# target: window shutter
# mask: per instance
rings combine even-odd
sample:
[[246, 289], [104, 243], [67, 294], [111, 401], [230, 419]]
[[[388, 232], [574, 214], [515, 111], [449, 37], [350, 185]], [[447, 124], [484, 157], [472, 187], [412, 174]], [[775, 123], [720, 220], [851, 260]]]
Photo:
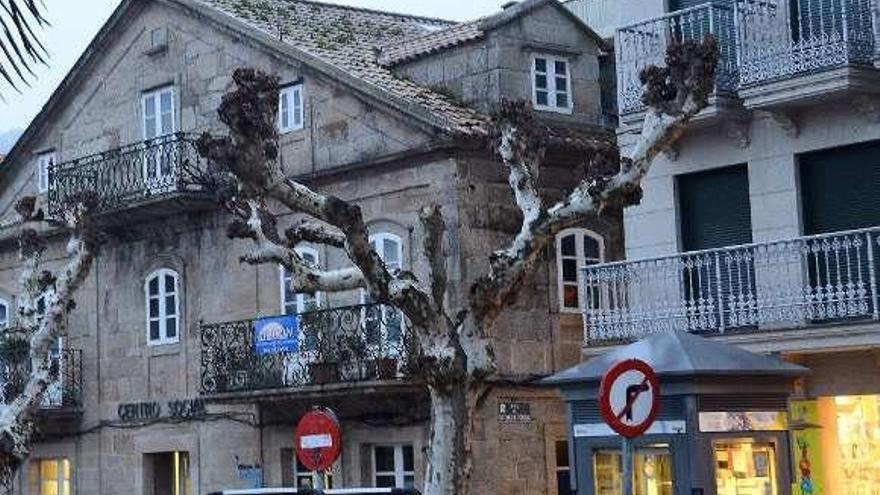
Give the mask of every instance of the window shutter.
[[808, 153], [800, 156], [800, 175], [804, 233], [808, 235], [880, 226], [880, 141]]
[[682, 246], [683, 251], [691, 251], [751, 243], [752, 235], [748, 177], [746, 164], [679, 176], [678, 183]]

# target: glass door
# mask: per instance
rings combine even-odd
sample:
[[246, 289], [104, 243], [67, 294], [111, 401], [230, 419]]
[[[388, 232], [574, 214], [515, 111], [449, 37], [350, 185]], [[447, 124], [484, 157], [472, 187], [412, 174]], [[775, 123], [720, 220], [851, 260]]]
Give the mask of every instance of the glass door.
[[[672, 457], [668, 445], [660, 444], [636, 448], [633, 461], [633, 489], [635, 495], [673, 495], [673, 485]], [[595, 495], [619, 495], [622, 490], [623, 467], [621, 454], [619, 450], [601, 450], [594, 453], [594, 473]]]
[[715, 474], [717, 491], [717, 495], [777, 495], [779, 491], [776, 468], [776, 445], [772, 442], [761, 442], [750, 439], [732, 439], [714, 442]]

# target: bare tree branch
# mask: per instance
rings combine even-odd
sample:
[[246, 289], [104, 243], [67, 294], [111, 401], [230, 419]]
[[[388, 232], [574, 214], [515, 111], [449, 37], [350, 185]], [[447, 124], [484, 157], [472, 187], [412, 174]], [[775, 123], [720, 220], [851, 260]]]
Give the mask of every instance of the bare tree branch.
[[424, 229], [423, 249], [430, 267], [431, 292], [437, 312], [442, 312], [447, 288], [447, 270], [446, 259], [443, 251], [442, 240], [446, 227], [440, 207], [436, 205], [422, 207], [419, 217]]
[[345, 236], [340, 232], [323, 225], [303, 221], [299, 225], [290, 228], [285, 231], [285, 236], [290, 246], [293, 247], [303, 242], [329, 246], [341, 249], [345, 247]]

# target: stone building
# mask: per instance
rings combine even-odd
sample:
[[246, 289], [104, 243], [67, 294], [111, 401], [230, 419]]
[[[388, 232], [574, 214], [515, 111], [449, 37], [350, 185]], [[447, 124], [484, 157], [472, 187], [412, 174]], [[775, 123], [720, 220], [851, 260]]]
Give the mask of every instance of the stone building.
[[[250, 245], [225, 237], [228, 219], [199, 178], [207, 165], [195, 153], [190, 136], [205, 130], [224, 133], [215, 112], [236, 68], [253, 66], [281, 77], [279, 124], [282, 165], [298, 180], [361, 205], [385, 262], [425, 275], [417, 210], [427, 203], [441, 204], [449, 227], [446, 243], [452, 304], [487, 267], [487, 254], [507, 241], [520, 223], [506, 177], [489, 144], [488, 117], [503, 98], [531, 100], [546, 132], [547, 159], [540, 176], [548, 196], [557, 196], [583, 175], [582, 146], [611, 133], [599, 87], [606, 43], [555, 0], [533, 0], [509, 4], [492, 17], [461, 23], [298, 0], [124, 0], [11, 152], [0, 172], [0, 218], [11, 219], [16, 198], [37, 194], [53, 215], [70, 194], [89, 189], [100, 193], [101, 224], [108, 238], [69, 318], [69, 329], [54, 355], [59, 372], [40, 415], [43, 435], [18, 480], [20, 494], [202, 494], [223, 488], [292, 486], [315, 482], [293, 456], [293, 427], [304, 412], [317, 405], [331, 406], [342, 420], [344, 454], [327, 477], [333, 486], [406, 486], [422, 482], [429, 406], [424, 387], [406, 373], [406, 323], [394, 309], [373, 305], [360, 294], [292, 295], [278, 266], [244, 266], [238, 260]], [[612, 216], [562, 233], [514, 309], [503, 316], [493, 337], [502, 383], [488, 397], [477, 421], [473, 476], [476, 493], [541, 494], [566, 490], [565, 423], [559, 396], [529, 383], [580, 360], [582, 342], [578, 267], [618, 257], [622, 245], [619, 221]], [[13, 327], [20, 262], [11, 230], [0, 241], [0, 324]], [[294, 314], [302, 330], [296, 351], [261, 353], [254, 342], [254, 328], [282, 314]], [[345, 264], [339, 251], [302, 245], [302, 253], [324, 268]], [[52, 243], [45, 262], [54, 268], [64, 262], [62, 233], [45, 230]], [[5, 397], [13, 395], [17, 363], [9, 362], [2, 383]], [[285, 224], [299, 221], [294, 215], [281, 215]]]
[[[760, 428], [730, 428], [730, 441], [717, 443], [706, 467], [714, 473], [704, 493], [863, 493], [880, 491], [880, 338], [878, 285], [880, 237], [880, 121], [877, 117], [878, 35], [876, 4], [867, 1], [751, 0], [640, 0], [638, 10], [625, 8], [629, 0], [575, 0], [566, 5], [606, 36], [614, 36], [621, 147], [632, 146], [642, 110], [638, 71], [660, 58], [668, 40], [715, 36], [722, 53], [713, 100], [675, 150], [661, 158], [645, 180], [643, 203], [624, 211], [626, 261], [589, 267], [583, 274], [587, 289], [596, 295], [585, 298], [584, 352], [589, 357], [652, 332], [682, 330], [710, 336], [757, 352], [772, 353], [811, 369], [813, 373], [796, 385], [788, 405], [788, 444], [767, 441]], [[581, 457], [596, 465], [597, 483], [581, 493], [611, 494], [619, 479], [619, 453], [583, 452]], [[668, 444], [646, 448], [636, 461], [661, 466], [664, 474], [641, 486], [639, 493], [673, 483]], [[736, 413], [740, 415], [777, 408], [757, 394], [733, 411], [702, 403], [699, 414]], [[795, 487], [782, 486], [774, 472], [790, 460]]]

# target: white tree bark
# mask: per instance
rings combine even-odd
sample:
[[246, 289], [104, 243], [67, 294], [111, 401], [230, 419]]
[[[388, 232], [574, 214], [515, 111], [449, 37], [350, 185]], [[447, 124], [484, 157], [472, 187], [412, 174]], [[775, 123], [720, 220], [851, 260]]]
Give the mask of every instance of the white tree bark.
[[[521, 228], [509, 245], [490, 255], [490, 272], [473, 283], [466, 306], [452, 313], [445, 300], [447, 281], [442, 242], [445, 227], [439, 207], [428, 205], [419, 214], [425, 233], [423, 253], [430, 265], [430, 280], [422, 286], [411, 273], [389, 271], [370, 244], [359, 206], [322, 194], [284, 175], [277, 163], [277, 134], [274, 127], [277, 104], [277, 79], [249, 69], [237, 70], [233, 77], [238, 87], [225, 97], [218, 114], [231, 131], [229, 137], [216, 139], [204, 134], [199, 143], [200, 152], [227, 172], [236, 184], [236, 194], [226, 202], [238, 220], [230, 230], [232, 236], [252, 239], [254, 247], [243, 259], [250, 263], [280, 263], [294, 274], [295, 291], [338, 291], [364, 287], [376, 302], [395, 306], [407, 316], [425, 365], [421, 368], [432, 400], [431, 431], [424, 495], [468, 495], [472, 425], [476, 405], [485, 390], [486, 378], [496, 371], [486, 336], [501, 311], [514, 303], [517, 293], [534, 270], [536, 260], [560, 230], [594, 217], [605, 209], [622, 207], [638, 200], [639, 186], [655, 157], [678, 141], [689, 121], [704, 107], [713, 87], [717, 52], [713, 40], [702, 43], [686, 43], [671, 46], [666, 69], [648, 68], [643, 75], [649, 109], [640, 138], [628, 156], [621, 158], [612, 145], [597, 144], [595, 156], [584, 156], [587, 163], [604, 160], [602, 169], [620, 170], [611, 177], [585, 178], [566, 198], [547, 209], [539, 193], [537, 180], [543, 154], [540, 135], [525, 105], [505, 103], [496, 121], [499, 156], [506, 167], [515, 202], [524, 216]], [[299, 240], [342, 247], [353, 265], [342, 270], [322, 271], [305, 263], [293, 250]], [[275, 218], [264, 205], [271, 201], [310, 217], [319, 223], [289, 230], [283, 240], [276, 230]]]
[[[23, 334], [29, 338], [30, 372], [22, 393], [7, 404], [0, 406], [0, 494], [11, 495], [14, 475], [29, 454], [34, 433], [34, 417], [42, 402], [44, 395], [53, 378], [50, 351], [56, 341], [65, 332], [65, 316], [73, 306], [74, 296], [90, 272], [97, 249], [97, 239], [91, 224], [89, 198], [83, 198], [83, 202], [70, 206], [62, 223], [73, 232], [66, 246], [68, 261], [57, 275], [41, 268], [41, 259], [45, 247], [37, 232], [29, 228], [30, 224], [40, 221], [42, 213], [35, 211], [33, 198], [23, 198], [17, 209], [24, 219], [19, 244], [23, 267], [20, 278], [23, 294], [20, 309]], [[44, 297], [45, 311], [38, 315], [37, 298]], [[8, 334], [0, 338], [9, 338]]]

